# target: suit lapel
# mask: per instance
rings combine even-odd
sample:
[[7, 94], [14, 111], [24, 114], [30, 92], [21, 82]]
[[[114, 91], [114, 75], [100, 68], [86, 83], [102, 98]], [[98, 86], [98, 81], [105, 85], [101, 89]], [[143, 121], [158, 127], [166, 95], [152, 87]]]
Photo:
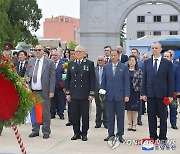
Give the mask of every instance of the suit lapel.
[[43, 75], [44, 72], [47, 67], [48, 61], [44, 56], [43, 66], [42, 67], [42, 71], [41, 75]]
[[32, 61], [29, 67], [31, 68], [29, 71], [30, 78], [31, 76], [32, 78], [34, 68], [35, 66], [36, 58], [32, 59]]

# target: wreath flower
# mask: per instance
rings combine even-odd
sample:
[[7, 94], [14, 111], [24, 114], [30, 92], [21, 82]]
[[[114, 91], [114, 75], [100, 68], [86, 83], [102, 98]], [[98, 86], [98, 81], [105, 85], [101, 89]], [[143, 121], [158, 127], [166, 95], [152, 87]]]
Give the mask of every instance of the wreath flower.
[[[6, 88], [0, 87], [1, 98], [0, 96], [0, 111], [1, 109], [0, 118], [0, 126], [3, 126], [10, 127], [12, 122], [18, 125], [24, 123], [24, 122], [26, 118], [33, 106], [34, 106], [41, 101], [41, 98], [37, 97], [24, 83], [24, 80], [15, 72], [14, 68], [14, 64], [13, 64], [5, 57], [1, 57], [0, 55], [0, 82], [5, 84], [3, 86]], [[15, 107], [13, 111], [12, 110], [10, 115], [7, 115], [6, 109], [7, 110], [12, 109], [11, 103], [12, 103]], [[13, 96], [13, 98], [16, 98], [16, 101], [8, 97]], [[9, 83], [10, 86], [6, 85], [6, 83]], [[16, 105], [15, 105], [11, 102], [15, 102]], [[8, 101], [10, 102], [11, 104], [9, 104], [8, 105]], [[13, 94], [11, 92], [12, 90]], [[6, 98], [4, 97], [5, 95], [6, 97]], [[10, 88], [11, 86], [11, 90]]]

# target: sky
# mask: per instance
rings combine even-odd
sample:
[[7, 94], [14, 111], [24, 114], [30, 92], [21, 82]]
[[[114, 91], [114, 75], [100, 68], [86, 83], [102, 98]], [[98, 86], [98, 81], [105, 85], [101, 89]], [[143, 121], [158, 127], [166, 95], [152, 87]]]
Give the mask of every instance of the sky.
[[38, 5], [42, 10], [42, 14], [43, 16], [41, 20], [40, 21], [40, 25], [41, 23], [40, 29], [35, 33], [38, 37], [42, 37], [43, 35], [43, 23], [46, 17], [47, 18], [51, 18], [52, 16], [55, 17], [61, 15], [69, 16], [71, 17], [80, 18], [80, 0], [37, 0]]

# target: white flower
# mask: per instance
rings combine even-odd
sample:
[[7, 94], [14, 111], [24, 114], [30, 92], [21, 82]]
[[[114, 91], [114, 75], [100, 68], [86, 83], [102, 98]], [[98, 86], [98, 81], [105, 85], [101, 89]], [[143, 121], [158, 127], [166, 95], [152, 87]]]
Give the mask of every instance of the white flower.
[[99, 94], [105, 95], [106, 91], [107, 90], [101, 89], [99, 90]]

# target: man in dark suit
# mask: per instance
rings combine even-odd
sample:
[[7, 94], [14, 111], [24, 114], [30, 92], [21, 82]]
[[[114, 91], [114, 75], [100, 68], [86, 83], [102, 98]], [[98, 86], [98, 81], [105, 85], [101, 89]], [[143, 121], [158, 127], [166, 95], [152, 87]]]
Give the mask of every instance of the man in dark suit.
[[[160, 43], [156, 42], [155, 41], [152, 45], [152, 57], [144, 62], [143, 76], [142, 91], [141, 90], [143, 100], [148, 102], [147, 103], [148, 113], [148, 118], [149, 128], [150, 138], [154, 139], [155, 140], [159, 139], [165, 141], [167, 140], [166, 133], [167, 135], [167, 107], [163, 102], [164, 97], [169, 97], [170, 101], [172, 100], [174, 89], [173, 77], [172, 64], [171, 62], [163, 58], [162, 58], [161, 54], [162, 48]], [[160, 133], [158, 137], [157, 133], [157, 115], [159, 116], [160, 120]]]
[[[84, 56], [86, 52], [83, 46], [77, 46], [75, 50], [76, 54], [76, 60], [72, 61], [69, 62], [68, 66], [66, 82], [66, 87], [67, 89], [66, 93], [67, 97], [67, 101], [70, 102], [71, 100], [72, 114], [72, 121], [74, 133], [74, 135], [71, 139], [71, 140], [75, 140], [80, 139], [82, 134], [82, 139], [83, 141], [87, 141], [87, 134], [89, 127], [89, 101], [92, 101], [93, 98], [95, 93], [95, 76], [94, 63], [88, 59], [84, 59]], [[80, 122], [82, 116], [82, 132], [80, 129]]]
[[117, 117], [117, 136], [120, 142], [124, 142], [124, 140], [122, 136], [124, 135], [124, 118], [125, 106], [125, 102], [129, 102], [130, 90], [130, 85], [129, 78], [128, 67], [120, 62], [119, 59], [120, 54], [118, 50], [112, 50], [110, 54], [111, 60], [112, 62], [109, 63], [104, 66], [102, 81], [101, 85], [101, 89], [104, 89], [106, 92], [105, 97], [107, 114], [108, 124], [108, 137], [103, 140], [107, 141], [116, 135], [114, 133], [115, 121], [115, 114]]
[[[50, 100], [53, 96], [54, 98], [55, 82], [55, 69], [54, 62], [51, 60], [44, 57], [44, 50], [42, 45], [36, 45], [35, 50], [36, 58], [31, 59], [28, 63], [27, 71], [26, 76], [26, 81], [29, 82], [29, 85], [33, 92], [43, 98], [42, 107], [43, 113], [42, 118], [43, 116], [42, 123], [42, 129], [43, 137], [44, 139], [48, 139], [51, 132], [50, 125], [51, 116], [50, 111], [50, 107], [51, 105]], [[32, 123], [32, 132], [29, 136], [30, 138], [34, 137], [39, 136], [40, 124], [38, 123]]]
[[26, 69], [28, 62], [26, 60], [27, 56], [27, 52], [23, 50], [22, 50], [18, 52], [18, 62], [15, 63], [15, 69], [17, 72], [19, 76], [24, 77], [26, 70]]
[[[61, 58], [62, 54], [62, 49], [59, 48], [57, 51], [55, 49], [52, 53], [52, 59], [54, 62], [56, 74], [56, 78], [55, 89], [54, 97], [51, 100], [51, 119], [54, 119], [56, 114], [56, 111], [58, 115], [59, 115], [60, 119], [64, 120], [64, 111], [65, 105], [64, 100], [65, 94], [63, 90], [65, 88], [62, 78], [62, 74], [64, 73], [64, 69], [63, 66], [64, 62]], [[57, 108], [57, 111], [56, 110]]]
[[[177, 107], [176, 107], [171, 104], [169, 105], [170, 113], [170, 118], [171, 128], [174, 129], [178, 129], [177, 124]], [[172, 63], [173, 73], [174, 88], [174, 93], [176, 93], [176, 87], [178, 83], [176, 83], [177, 78], [176, 80], [177, 69], [178, 65], [174, 63]], [[163, 53], [165, 54], [164, 55], [163, 57], [168, 60], [171, 61], [172, 61], [172, 56], [171, 52], [167, 51]]]
[[123, 53], [123, 47], [122, 46], [118, 46], [116, 47], [120, 54], [120, 58], [119, 59], [121, 63], [124, 63], [128, 61], [128, 56], [123, 54], [122, 51]]
[[96, 118], [95, 122], [96, 122], [95, 128], [100, 128], [102, 123], [103, 123], [104, 127], [107, 128], [107, 119], [106, 108], [105, 103], [103, 107], [102, 107], [99, 96], [100, 84], [101, 86], [102, 78], [103, 68], [105, 64], [105, 60], [103, 56], [99, 56], [97, 62], [98, 66], [96, 66], [95, 71], [96, 79], [95, 90], [95, 94], [96, 110]]
[[104, 57], [105, 61], [106, 64], [110, 62], [110, 56], [111, 46], [105, 46], [104, 49], [104, 55], [105, 53]]

